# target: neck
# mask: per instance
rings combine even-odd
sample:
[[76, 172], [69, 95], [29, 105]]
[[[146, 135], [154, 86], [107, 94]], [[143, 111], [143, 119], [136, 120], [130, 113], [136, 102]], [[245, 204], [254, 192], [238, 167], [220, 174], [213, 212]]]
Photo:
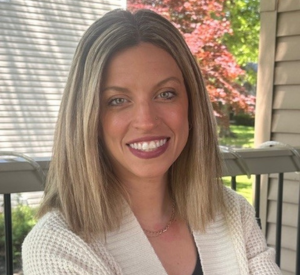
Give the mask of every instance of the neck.
[[134, 214], [141, 225], [142, 228], [152, 230], [158, 230], [162, 228], [167, 224], [170, 219], [172, 212], [173, 203], [168, 189], [167, 182], [166, 178], [159, 181], [147, 180], [149, 181], [138, 182], [129, 184], [125, 184], [127, 190], [129, 194], [131, 202], [131, 208]]

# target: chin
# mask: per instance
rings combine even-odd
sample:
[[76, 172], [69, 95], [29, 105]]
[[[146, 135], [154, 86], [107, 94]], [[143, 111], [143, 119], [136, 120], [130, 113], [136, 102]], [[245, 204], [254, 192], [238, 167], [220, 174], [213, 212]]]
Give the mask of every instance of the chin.
[[166, 175], [168, 171], [168, 170], [163, 169], [165, 170], [160, 169], [156, 171], [154, 170], [156, 169], [150, 169], [150, 168], [146, 170], [148, 171], [143, 171], [141, 170], [133, 172], [131, 173], [137, 178], [139, 178], [145, 180], [150, 179], [148, 180], [153, 180], [157, 179], [159, 181], [163, 179]]

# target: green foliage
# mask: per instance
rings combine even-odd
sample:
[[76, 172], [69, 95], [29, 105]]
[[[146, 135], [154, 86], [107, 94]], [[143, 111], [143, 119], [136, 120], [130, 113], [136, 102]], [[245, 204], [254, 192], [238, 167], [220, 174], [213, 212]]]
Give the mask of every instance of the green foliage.
[[[25, 237], [36, 223], [36, 219], [35, 217], [36, 213], [36, 209], [30, 207], [25, 205], [20, 204], [15, 208], [13, 208], [12, 213], [12, 226], [13, 230], [12, 234], [13, 246], [13, 258], [15, 264], [20, 265], [21, 261], [21, 248], [23, 241]], [[0, 212], [0, 251], [5, 251], [5, 233], [4, 218], [4, 214]]]
[[[233, 33], [225, 35], [223, 40], [224, 44], [228, 47], [230, 52], [235, 56], [237, 62], [240, 66], [245, 67], [248, 62], [252, 62], [257, 63], [258, 56], [259, 42], [260, 21], [259, 14], [259, 0], [227, 0], [224, 4], [224, 8], [227, 18], [230, 22]], [[253, 70], [248, 70], [246, 76], [246, 81], [252, 84], [252, 85], [256, 83], [256, 74]]]
[[247, 113], [242, 113], [237, 115], [236, 114], [233, 118], [235, 126], [236, 125], [248, 126], [252, 126], [253, 128], [254, 124], [254, 116], [251, 115]]

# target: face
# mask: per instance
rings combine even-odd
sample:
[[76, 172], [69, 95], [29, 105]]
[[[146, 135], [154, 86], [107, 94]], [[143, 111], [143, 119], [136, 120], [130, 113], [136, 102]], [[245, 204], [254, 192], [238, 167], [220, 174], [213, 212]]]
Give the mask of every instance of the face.
[[166, 179], [166, 174], [171, 165], [178, 157], [186, 144], [188, 137], [188, 98], [182, 74], [174, 59], [165, 51], [149, 43], [142, 43], [137, 46], [126, 49], [116, 54], [111, 60], [107, 68], [104, 84], [101, 89], [101, 121], [102, 131], [101, 135], [113, 165], [116, 174], [121, 181], [129, 181], [133, 179]]

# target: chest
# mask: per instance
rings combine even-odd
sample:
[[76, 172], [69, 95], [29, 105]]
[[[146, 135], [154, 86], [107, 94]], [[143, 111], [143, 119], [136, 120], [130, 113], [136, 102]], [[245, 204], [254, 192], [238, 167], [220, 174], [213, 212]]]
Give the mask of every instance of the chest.
[[[112, 256], [120, 267], [124, 275], [168, 275], [168, 270], [165, 261], [170, 261], [187, 256], [191, 259], [190, 266], [195, 267], [195, 249], [194, 255], [185, 252], [184, 244], [179, 241], [170, 242], [169, 246], [158, 248], [156, 244], [150, 242], [135, 219], [132, 217], [124, 223], [118, 232], [112, 232], [107, 237], [106, 247], [108, 251]], [[243, 253], [242, 249], [236, 248], [224, 219], [220, 217], [209, 227], [205, 233], [196, 232], [192, 232], [192, 244], [197, 250], [200, 256], [204, 275], [221, 275], [226, 274], [237, 275], [241, 275], [239, 264], [238, 256], [236, 252]], [[170, 253], [167, 257], [161, 256], [164, 253]], [[185, 259], [186, 263], [190, 261]]]

